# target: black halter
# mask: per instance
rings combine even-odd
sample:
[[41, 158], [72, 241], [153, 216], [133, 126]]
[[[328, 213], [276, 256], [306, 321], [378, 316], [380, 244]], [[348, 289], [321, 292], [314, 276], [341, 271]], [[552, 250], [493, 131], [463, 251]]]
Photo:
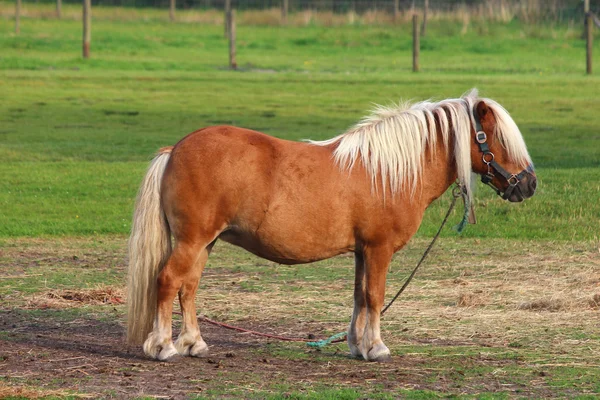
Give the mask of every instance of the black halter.
[[[491, 152], [487, 143], [487, 135], [483, 130], [481, 124], [477, 115], [475, 115], [476, 129], [476, 140], [479, 146], [480, 151], [483, 153], [482, 158], [483, 162], [487, 165], [488, 170], [486, 174], [481, 176], [481, 181], [492, 188], [500, 196], [505, 200], [506, 200], [510, 197], [520, 181], [528, 174], [532, 174], [534, 169], [532, 164], [528, 164], [526, 168], [517, 174], [512, 174], [507, 171], [495, 161], [495, 155]], [[506, 179], [508, 183], [508, 187], [504, 191], [504, 193], [492, 184], [491, 183], [492, 179], [497, 175], [500, 175]]]

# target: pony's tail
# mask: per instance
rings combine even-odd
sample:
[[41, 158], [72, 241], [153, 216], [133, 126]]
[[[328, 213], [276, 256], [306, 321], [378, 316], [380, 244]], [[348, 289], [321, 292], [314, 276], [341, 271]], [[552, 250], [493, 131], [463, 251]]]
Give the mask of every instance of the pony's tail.
[[131, 233], [128, 245], [129, 262], [128, 273], [127, 302], [128, 313], [127, 318], [127, 343], [132, 344], [141, 344], [152, 330], [157, 306], [157, 276], [171, 253], [171, 232], [160, 201], [161, 182], [172, 148], [163, 148], [151, 162], [138, 193], [134, 213]]

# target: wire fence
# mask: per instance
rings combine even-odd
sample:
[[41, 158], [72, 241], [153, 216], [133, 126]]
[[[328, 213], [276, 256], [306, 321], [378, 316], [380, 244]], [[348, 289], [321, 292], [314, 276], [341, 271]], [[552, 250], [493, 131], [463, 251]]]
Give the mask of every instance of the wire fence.
[[[300, 18], [300, 25], [307, 25], [319, 20], [327, 26], [348, 23], [356, 23], [356, 16], [360, 16], [361, 23], [379, 24], [384, 23], [398, 24], [412, 19], [413, 33], [413, 70], [418, 72], [419, 37], [425, 34], [428, 17], [432, 20], [451, 19], [462, 21], [463, 29], [469, 25], [471, 19], [476, 18], [485, 23], [499, 21], [508, 23], [515, 19], [523, 21], [528, 25], [551, 22], [563, 22], [568, 21], [570, 30], [574, 22], [585, 20], [583, 37], [586, 41], [586, 74], [592, 74], [592, 54], [594, 35], [594, 26], [600, 27], [600, 20], [597, 15], [600, 10], [600, 0], [382, 0], [83, 0], [84, 10], [83, 14], [84, 26], [83, 57], [89, 57], [90, 39], [89, 41], [91, 4], [95, 6], [109, 6], [164, 9], [169, 9], [169, 20], [176, 21], [175, 8], [193, 10], [182, 14], [195, 15], [195, 22], [208, 16], [208, 23], [223, 23], [223, 10], [228, 17], [225, 27], [225, 35], [229, 37], [230, 49], [230, 68], [236, 69], [235, 56], [235, 10], [241, 11], [240, 15], [246, 17], [243, 23], [258, 25], [289, 25], [288, 16], [294, 15]], [[56, 17], [61, 18], [62, 3], [78, 3], [82, 0], [35, 0], [35, 3], [56, 3]], [[15, 34], [20, 33], [21, 0], [15, 0]], [[422, 14], [422, 25], [418, 20]], [[419, 34], [419, 25], [423, 26]]]
[[[582, 18], [584, 5], [583, 0], [407, 0], [288, 0], [288, 9], [290, 13], [309, 10], [318, 12], [347, 13], [385, 12], [392, 13], [400, 12], [404, 13], [424, 9], [426, 1], [430, 15], [467, 13], [474, 16], [508, 20], [515, 18], [524, 20], [528, 22], [543, 21], [568, 21]], [[92, 0], [93, 6], [108, 6], [169, 8], [171, 0]], [[239, 10], [267, 10], [282, 7], [283, 0], [231, 0], [232, 8]], [[224, 9], [226, 0], [176, 0], [176, 9], [195, 9], [199, 10]], [[591, 10], [596, 13], [600, 13], [600, 0], [590, 0]], [[81, 4], [81, 0], [63, 0], [63, 3]], [[55, 0], [36, 0], [34, 2], [53, 3]]]
[[[584, 2], [588, 3], [593, 25], [600, 29], [600, 0], [230, 0], [231, 8], [238, 11], [238, 22], [243, 25], [278, 25], [301, 26], [313, 25], [336, 26], [350, 24], [375, 25], [381, 24], [385, 25], [409, 23], [415, 14], [422, 18], [424, 33], [428, 22], [448, 21], [461, 23], [465, 27], [475, 21], [486, 23], [507, 23], [518, 21], [530, 26], [538, 26], [546, 24], [564, 24], [570, 27], [583, 24], [585, 19]], [[154, 17], [164, 10], [170, 21], [217, 24], [223, 21], [223, 14], [228, 0], [91, 0], [93, 7], [100, 6], [105, 7], [105, 12], [112, 13], [111, 7], [127, 8], [131, 10], [152, 9]], [[72, 11], [74, 5], [80, 5], [83, 0], [24, 0], [28, 3], [56, 4], [57, 17], [78, 18]], [[72, 4], [70, 11], [63, 14], [61, 4]], [[0, 15], [11, 14], [12, 10], [0, 7]], [[17, 10], [22, 0], [7, 0], [17, 2]], [[32, 15], [26, 9], [24, 15]]]

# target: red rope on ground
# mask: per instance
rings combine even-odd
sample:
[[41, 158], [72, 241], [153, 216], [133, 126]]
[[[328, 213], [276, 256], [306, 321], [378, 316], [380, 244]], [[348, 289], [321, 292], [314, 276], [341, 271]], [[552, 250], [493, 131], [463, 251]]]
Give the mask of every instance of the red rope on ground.
[[[204, 321], [213, 325], [221, 327], [228, 329], [250, 334], [263, 337], [271, 338], [283, 341], [298, 342], [310, 342], [319, 341], [316, 339], [312, 339], [296, 338], [264, 333], [243, 328], [212, 320], [205, 316], [202, 315], [198, 317], [199, 320]], [[337, 343], [345, 341], [343, 338], [332, 341], [331, 343]], [[181, 312], [174, 312], [174, 314], [181, 315]]]

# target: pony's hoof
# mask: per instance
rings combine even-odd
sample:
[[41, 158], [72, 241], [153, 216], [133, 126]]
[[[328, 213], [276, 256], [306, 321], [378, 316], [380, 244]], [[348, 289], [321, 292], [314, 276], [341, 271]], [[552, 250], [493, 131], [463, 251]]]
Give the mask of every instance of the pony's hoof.
[[163, 361], [170, 358], [178, 353], [173, 344], [169, 339], [169, 341], [165, 340], [165, 341], [156, 340], [156, 336], [152, 332], [144, 343], [143, 348], [144, 353], [150, 358], [158, 360]]
[[379, 344], [375, 346], [368, 352], [364, 358], [368, 361], [375, 362], [387, 362], [391, 360], [391, 354], [389, 349], [383, 343], [379, 343]]
[[207, 357], [209, 354], [209, 352], [207, 344], [201, 339], [195, 343], [193, 347], [191, 347], [189, 351], [189, 355], [193, 357]]
[[362, 353], [359, 347], [359, 346], [349, 343], [348, 344], [350, 351], [350, 356], [353, 358], [359, 359], [363, 358]]
[[382, 355], [374, 357], [369, 359], [370, 362], [377, 362], [381, 363], [390, 362], [392, 359], [391, 354], [382, 354]]
[[160, 352], [158, 355], [157, 359], [161, 361], [174, 361], [176, 357], [177, 358], [178, 358], [179, 354], [171, 342], [169, 345], [165, 346]]
[[183, 360], [184, 359], [180, 354], [176, 352], [175, 354], [167, 355], [164, 356], [167, 357], [163, 359], [159, 359], [161, 362], [172, 363], [178, 362]]
[[208, 347], [202, 338], [193, 337], [195, 338], [184, 336], [180, 336], [175, 343], [175, 347], [179, 355], [184, 356], [200, 357], [204, 357], [208, 355]]
[[350, 353], [350, 358], [357, 359], [362, 359], [363, 357], [360, 351], [360, 350], [353, 351], [351, 348]]

